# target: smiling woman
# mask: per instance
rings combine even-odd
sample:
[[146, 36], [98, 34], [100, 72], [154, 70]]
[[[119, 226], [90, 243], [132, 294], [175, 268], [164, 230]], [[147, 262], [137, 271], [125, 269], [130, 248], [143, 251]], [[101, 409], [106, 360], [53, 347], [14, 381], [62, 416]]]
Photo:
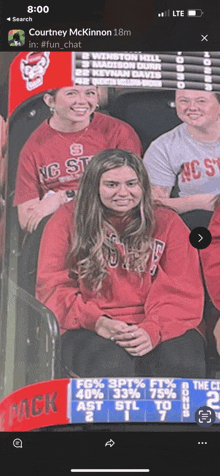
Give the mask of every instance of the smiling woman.
[[53, 213], [63, 204], [69, 201], [68, 193], [73, 195], [77, 191], [80, 178], [93, 155], [103, 150], [111, 148], [124, 148], [141, 155], [142, 149], [140, 141], [134, 130], [127, 124], [115, 118], [96, 112], [98, 105], [99, 96], [101, 91], [93, 86], [74, 86], [48, 91], [43, 97], [52, 114], [49, 120], [44, 121], [30, 137], [24, 146], [20, 155], [17, 176], [14, 204], [18, 206], [18, 215], [21, 228], [31, 233], [36, 229], [43, 218]]
[[53, 115], [50, 120], [50, 126], [56, 130], [66, 132], [76, 132], [89, 126], [91, 113], [92, 115], [97, 107], [98, 97], [97, 89], [93, 86], [87, 87], [79, 86], [76, 88], [63, 88], [57, 91], [56, 95], [45, 94], [44, 99], [45, 103], [53, 109]]
[[[150, 178], [154, 198], [160, 200], [163, 204], [171, 206], [181, 213], [193, 210], [200, 210], [213, 211], [215, 197], [220, 191], [220, 168], [219, 164], [220, 150], [220, 99], [219, 94], [200, 90], [176, 90], [176, 113], [183, 123], [161, 136], [152, 143], [146, 152], [144, 158], [144, 163]], [[169, 198], [176, 181], [178, 180], [179, 198]]]
[[211, 142], [220, 138], [220, 125], [219, 121], [220, 109], [220, 104], [216, 95], [212, 93], [194, 90], [188, 91], [182, 91], [178, 90], [176, 93], [176, 109], [178, 117], [187, 124], [190, 134], [196, 139], [203, 141], [207, 141]]

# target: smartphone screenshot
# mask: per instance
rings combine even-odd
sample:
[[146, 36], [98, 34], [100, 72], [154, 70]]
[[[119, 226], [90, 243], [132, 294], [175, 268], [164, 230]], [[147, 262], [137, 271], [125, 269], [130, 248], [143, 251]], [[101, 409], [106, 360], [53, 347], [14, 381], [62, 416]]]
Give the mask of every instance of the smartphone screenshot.
[[219, 6], [185, 3], [130, 0], [120, 3], [100, 2], [77, 9], [65, 1], [62, 5], [1, 5], [0, 86], [0, 443], [1, 467], [5, 476], [21, 471], [26, 475], [62, 475], [100, 473], [170, 475], [218, 474], [219, 460], [218, 455], [220, 423], [220, 98], [220, 57]]

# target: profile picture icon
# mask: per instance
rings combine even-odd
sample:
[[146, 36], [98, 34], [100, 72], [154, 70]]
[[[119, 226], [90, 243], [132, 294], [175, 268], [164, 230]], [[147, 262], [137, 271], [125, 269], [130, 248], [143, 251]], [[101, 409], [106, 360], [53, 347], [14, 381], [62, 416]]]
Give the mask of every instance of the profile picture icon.
[[19, 30], [18, 29], [14, 30], [10, 30], [8, 33], [8, 40], [9, 46], [13, 46], [17, 47], [22, 46], [25, 44], [25, 33], [23, 30]]

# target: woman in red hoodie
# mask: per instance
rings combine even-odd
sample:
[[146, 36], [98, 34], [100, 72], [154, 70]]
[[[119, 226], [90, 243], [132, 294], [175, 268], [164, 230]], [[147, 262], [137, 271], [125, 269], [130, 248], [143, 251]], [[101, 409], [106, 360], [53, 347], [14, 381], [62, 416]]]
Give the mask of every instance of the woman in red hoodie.
[[198, 329], [202, 320], [204, 296], [197, 251], [190, 245], [188, 229], [174, 211], [159, 206], [153, 209], [148, 176], [141, 159], [131, 152], [118, 149], [110, 149], [97, 154], [88, 166], [82, 178], [76, 200], [62, 207], [49, 221], [43, 233], [39, 255], [36, 297], [54, 312], [60, 327], [62, 346], [62, 361], [64, 366], [82, 377], [129, 376], [141, 375], [163, 377], [205, 378], [204, 340]]
[[209, 323], [211, 330], [215, 325], [214, 330], [214, 335], [216, 340], [217, 350], [220, 356], [220, 289], [220, 195], [216, 197], [215, 206], [215, 210], [209, 225], [209, 230], [211, 234], [212, 238], [210, 245], [206, 248], [200, 251], [200, 253], [204, 277], [208, 293], [211, 300], [217, 310], [213, 315]]

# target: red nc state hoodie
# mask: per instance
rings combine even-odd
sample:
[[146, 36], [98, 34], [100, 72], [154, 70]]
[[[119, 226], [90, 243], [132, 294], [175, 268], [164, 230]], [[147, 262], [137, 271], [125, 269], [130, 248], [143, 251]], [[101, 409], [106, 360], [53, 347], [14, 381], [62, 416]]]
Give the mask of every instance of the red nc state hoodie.
[[208, 293], [215, 307], [220, 311], [220, 204], [214, 212], [208, 228], [212, 236], [212, 240], [210, 244], [206, 249], [200, 250], [201, 261], [206, 285]]
[[202, 321], [204, 294], [197, 250], [192, 247], [189, 241], [189, 230], [176, 213], [163, 207], [159, 207], [155, 210], [154, 247], [147, 265], [147, 269], [140, 278], [134, 271], [127, 271], [123, 265], [125, 253], [124, 246], [120, 242], [118, 233], [121, 226], [121, 217], [112, 215], [110, 221], [115, 229], [112, 238], [116, 246], [116, 251], [110, 257], [107, 268], [108, 274], [104, 280], [99, 294], [92, 292], [85, 287], [82, 281], [77, 282], [69, 277], [69, 271], [66, 262], [73, 231], [73, 220], [74, 202], [72, 201], [59, 209], [48, 222], [43, 233], [39, 255], [36, 298], [54, 312], [59, 324], [61, 334], [70, 329], [84, 328], [94, 331], [95, 325], [100, 316], [106, 315], [110, 318], [137, 325], [147, 331], [154, 347], [161, 342], [182, 335], [189, 329], [196, 329]]

